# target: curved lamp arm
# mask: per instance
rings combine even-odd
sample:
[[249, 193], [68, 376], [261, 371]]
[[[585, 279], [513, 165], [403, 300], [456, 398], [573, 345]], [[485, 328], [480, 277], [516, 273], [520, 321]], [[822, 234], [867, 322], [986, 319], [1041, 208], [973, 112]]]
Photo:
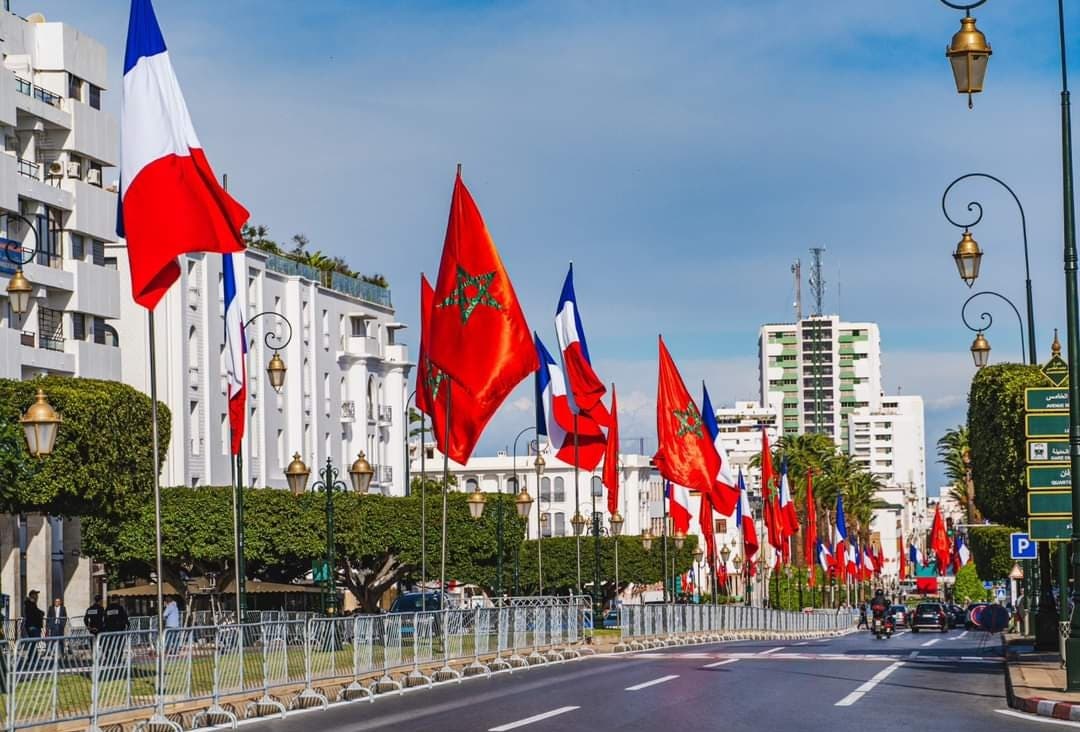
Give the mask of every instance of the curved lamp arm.
[[970, 201], [966, 207], [968, 211], [976, 213], [975, 219], [966, 223], [958, 221], [951, 217], [947, 208], [947, 199], [952, 188], [962, 181], [972, 178], [983, 178], [997, 183], [1008, 192], [1016, 204], [1020, 213], [1023, 239], [1025, 270], [1028, 279], [1030, 279], [1028, 244], [1026, 225], [1026, 214], [1018, 197], [1011, 187], [995, 176], [980, 172], [974, 172], [962, 175], [952, 181], [946, 188], [943, 194], [941, 205], [944, 216], [951, 224], [966, 231], [979, 224], [983, 216], [983, 206], [977, 201]]
[[1007, 298], [999, 293], [992, 291], [980, 291], [967, 298], [962, 306], [961, 314], [964, 325], [974, 332], [980, 333], [990, 329], [992, 325], [993, 317], [990, 313], [985, 311], [981, 313], [979, 317], [983, 324], [981, 327], [973, 326], [968, 320], [966, 313], [967, 308], [970, 302], [976, 298], [985, 295], [994, 296], [1005, 302], [1013, 310], [1017, 317], [1020, 330], [1022, 360], [1025, 356], [1024, 351], [1024, 329], [1023, 320], [1018, 310], [1012, 302]]
[[293, 329], [290, 321], [283, 315], [274, 311], [263, 311], [253, 316], [247, 320], [244, 326], [245, 329], [251, 325], [254, 321], [262, 317], [267, 316], [275, 318], [285, 325], [287, 332], [283, 335], [279, 334], [276, 330], [272, 330], [265, 333], [263, 338], [265, 346], [271, 350], [278, 351], [283, 350], [290, 343], [293, 336]]
[[[12, 264], [19, 268], [32, 261], [40, 247], [37, 229], [29, 219], [19, 214], [5, 212], [0, 215], [0, 220], [7, 219], [7, 220], [16, 219], [26, 226], [33, 235], [34, 245], [31, 249], [27, 250], [23, 247], [22, 242], [6, 237], [0, 237], [0, 245], [3, 249], [6, 257]], [[48, 212], [46, 215], [46, 226], [49, 222]]]
[[984, 4], [988, 0], [976, 0], [975, 2], [962, 4], [963, 3], [955, 3], [948, 0], [940, 0], [944, 5], [957, 10], [962, 10], [968, 13], [973, 9]]

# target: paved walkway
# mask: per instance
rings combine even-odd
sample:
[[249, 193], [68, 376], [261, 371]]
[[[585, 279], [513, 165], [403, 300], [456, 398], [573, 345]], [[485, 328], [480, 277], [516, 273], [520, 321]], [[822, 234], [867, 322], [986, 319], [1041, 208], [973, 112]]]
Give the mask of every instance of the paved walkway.
[[1025, 712], [1063, 719], [1080, 720], [1080, 692], [1066, 692], [1066, 673], [1058, 653], [1034, 652], [1032, 639], [1013, 635], [1006, 635], [1004, 641], [1006, 648], [1010, 690], [1010, 706]]

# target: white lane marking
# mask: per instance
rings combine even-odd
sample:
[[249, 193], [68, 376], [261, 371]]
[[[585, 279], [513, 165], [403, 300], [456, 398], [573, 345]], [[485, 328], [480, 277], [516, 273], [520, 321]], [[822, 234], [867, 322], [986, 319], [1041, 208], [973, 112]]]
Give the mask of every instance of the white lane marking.
[[932, 646], [941, 641], [939, 640], [941, 639], [933, 639], [926, 642], [922, 643], [922, 647], [927, 647]]
[[1009, 709], [997, 709], [996, 712], [1005, 715], [1029, 721], [1046, 723], [1075, 728], [1080, 728], [1080, 723], [1076, 722], [1041, 716], [1024, 713]]
[[909, 654], [908, 658], [910, 659], [914, 659], [918, 657], [919, 655], [919, 651], [913, 651]]
[[951, 639], [956, 640], [963, 639], [964, 637], [968, 635], [969, 631], [965, 630], [958, 636], [956, 636]]
[[731, 658], [724, 660], [705, 665], [701, 668], [713, 668], [734, 663], [741, 659], [735, 658]]
[[801, 642], [794, 644], [796, 646], [805, 646], [809, 645], [809, 642], [808, 641], [805, 641]]
[[679, 675], [668, 675], [650, 681], [641, 683], [630, 687], [626, 687], [624, 691], [636, 691], [679, 678]]
[[764, 656], [783, 650], [783, 647], [777, 647], [762, 651], [755, 655]]
[[904, 665], [904, 662], [899, 661], [882, 670], [868, 681], [861, 685], [853, 692], [836, 703], [835, 706], [850, 706], [854, 704], [883, 680], [897, 669]]
[[507, 732], [536, 722], [579, 709], [581, 707], [575, 706], [565, 706], [520, 720], [495, 727], [490, 728], [488, 732]]

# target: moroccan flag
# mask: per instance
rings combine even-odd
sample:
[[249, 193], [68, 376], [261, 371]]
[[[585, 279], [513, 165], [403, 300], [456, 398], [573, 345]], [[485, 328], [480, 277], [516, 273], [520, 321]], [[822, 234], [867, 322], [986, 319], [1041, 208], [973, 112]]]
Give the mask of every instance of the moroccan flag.
[[602, 481], [607, 490], [607, 505], [609, 514], [613, 515], [618, 512], [619, 498], [619, 471], [618, 467], [619, 455], [619, 436], [617, 414], [617, 402], [615, 384], [611, 386], [611, 402], [609, 423], [602, 475]]
[[[429, 360], [427, 352], [430, 329], [430, 318], [434, 296], [433, 290], [425, 276], [421, 275], [421, 327], [416, 390], [416, 408], [431, 419], [433, 433], [438, 449], [455, 461], [464, 464], [471, 454], [489, 417], [477, 414], [474, 401], [463, 388], [455, 383], [451, 389], [451, 379]], [[448, 389], [452, 418], [450, 424], [449, 442], [447, 442], [446, 419], [448, 404]]]
[[906, 556], [905, 546], [902, 533], [897, 539], [897, 549], [899, 565], [899, 579], [901, 580], [905, 579], [907, 575]]
[[[514, 388], [538, 368], [538, 360], [532, 337], [509, 277], [478, 209], [458, 172], [455, 182], [444, 247], [429, 320], [430, 327], [426, 344], [428, 358], [453, 380], [454, 387], [466, 391], [472, 401], [474, 421], [482, 428]], [[459, 415], [451, 413], [451, 421]]]
[[761, 473], [761, 487], [763, 503], [763, 515], [768, 543], [778, 551], [782, 551], [783, 542], [783, 531], [778, 503], [774, 494], [772, 459], [767, 433], [763, 428], [762, 433]]
[[713, 444], [707, 433], [699, 410], [689, 393], [661, 337], [659, 341], [659, 365], [657, 407], [658, 450], [652, 459], [662, 477], [677, 484], [700, 492], [711, 500], [714, 509], [725, 515], [732, 515], [738, 496], [735, 491], [718, 491], [716, 477], [720, 470], [720, 460]]
[[951, 545], [949, 541], [944, 523], [940, 510], [940, 506], [937, 506], [932, 526], [930, 546], [931, 550], [936, 557], [937, 567], [939, 575], [945, 575], [949, 562], [951, 550]]
[[808, 580], [810, 587], [816, 586], [816, 579], [815, 544], [818, 540], [817, 532], [816, 507], [813, 491], [813, 469], [807, 471], [806, 506], [806, 526], [803, 545], [804, 549], [804, 560], [809, 568]]
[[713, 567], [715, 563], [714, 559], [716, 555], [716, 544], [715, 529], [713, 519], [713, 512], [710, 503], [702, 493], [701, 498], [699, 512], [699, 523], [706, 546], [706, 560], [709, 566]]

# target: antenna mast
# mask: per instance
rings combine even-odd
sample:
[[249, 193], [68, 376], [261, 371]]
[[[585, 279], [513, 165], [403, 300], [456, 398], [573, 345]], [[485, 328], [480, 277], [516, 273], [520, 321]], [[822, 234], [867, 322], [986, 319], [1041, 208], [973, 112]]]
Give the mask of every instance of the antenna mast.
[[[822, 256], [825, 250], [823, 247], [814, 247], [810, 249], [812, 261], [809, 283], [814, 303], [813, 341], [811, 347], [813, 380], [814, 412], [812, 423], [812, 432], [820, 434], [826, 432], [824, 418], [825, 406], [823, 376], [821, 357], [826, 345], [821, 331], [825, 286], [825, 282], [822, 272]], [[830, 353], [832, 349], [830, 337], [828, 346]]]
[[801, 261], [797, 258], [791, 266], [791, 271], [793, 275], [794, 283], [794, 294], [795, 292], [794, 308], [796, 323], [802, 320], [801, 274]]
[[809, 280], [812, 296], [814, 300], [814, 315], [819, 316], [823, 314], [823, 306], [826, 284], [823, 274], [822, 256], [826, 249], [822, 247], [815, 247], [810, 249], [812, 256], [812, 266]]

